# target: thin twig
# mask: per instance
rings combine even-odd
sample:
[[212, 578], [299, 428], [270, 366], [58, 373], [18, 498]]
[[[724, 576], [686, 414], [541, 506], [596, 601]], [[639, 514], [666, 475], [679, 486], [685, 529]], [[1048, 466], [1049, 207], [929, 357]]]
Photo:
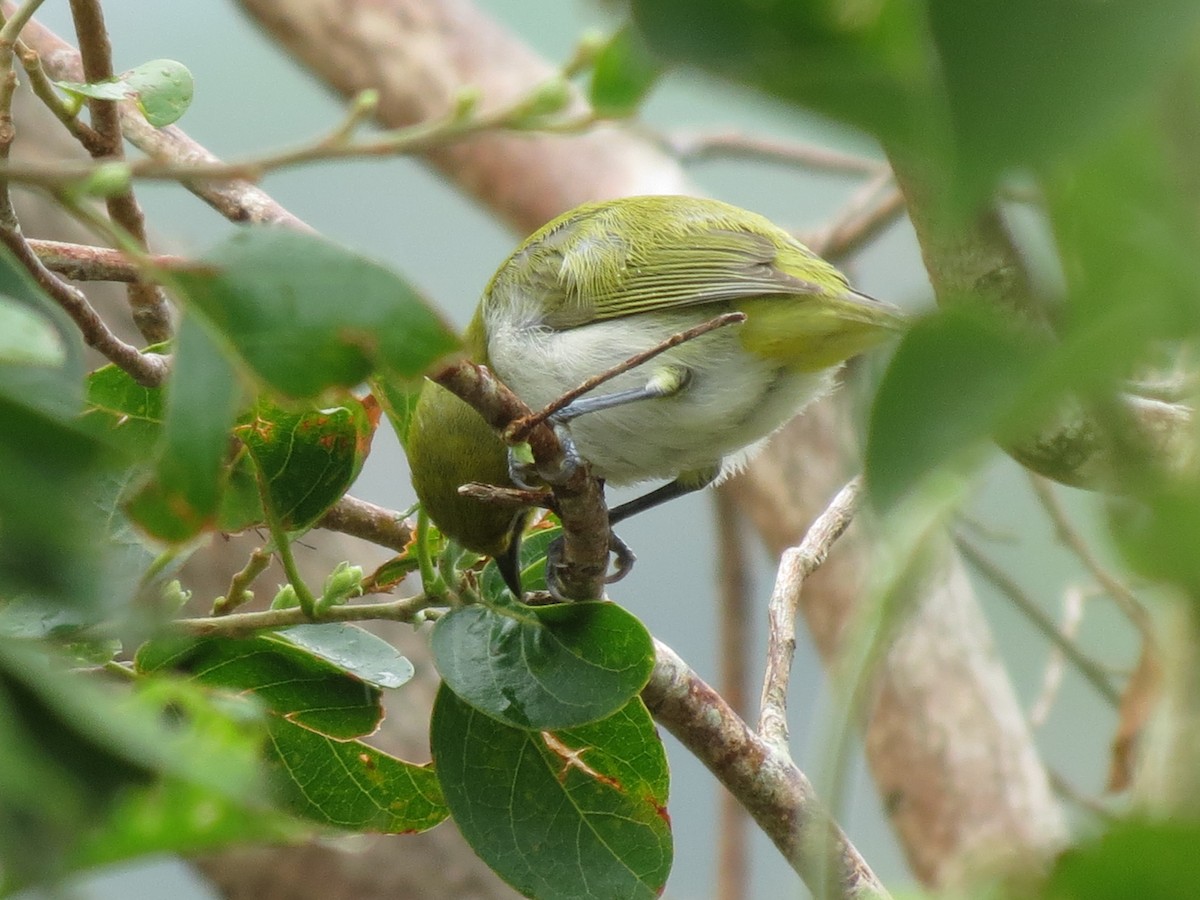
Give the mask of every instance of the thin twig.
[[509, 488], [476, 482], [469, 482], [458, 487], [458, 495], [490, 504], [499, 504], [517, 507], [535, 507], [545, 509], [554, 509], [553, 494], [548, 491]]
[[1047, 774], [1051, 786], [1057, 794], [1103, 822], [1114, 822], [1120, 817], [1095, 798], [1084, 793], [1057, 771], [1048, 767]]
[[227, 616], [237, 608], [253, 599], [253, 594], [248, 588], [270, 565], [272, 554], [266, 548], [260, 547], [253, 551], [243, 568], [232, 576], [230, 584], [224, 596], [218, 598], [214, 601], [211, 612], [212, 616]]
[[[142, 280], [147, 276], [139, 262], [133, 261], [121, 250], [97, 246], [48, 240], [28, 239], [27, 244], [49, 270], [76, 281], [98, 281], [131, 282]], [[191, 262], [184, 257], [169, 255], [149, 255], [148, 260], [153, 268], [161, 270], [185, 267]]]
[[877, 199], [869, 208], [860, 211], [858, 215], [841, 218], [822, 233], [819, 242], [820, 248], [810, 245], [814, 251], [833, 261], [844, 259], [875, 239], [879, 234], [903, 216], [906, 211], [904, 197], [898, 189], [892, 188]]
[[526, 439], [529, 432], [566, 407], [572, 402], [595, 388], [677, 346], [720, 328], [744, 322], [746, 317], [745, 313], [735, 311], [722, 314], [707, 321], [674, 334], [650, 348], [631, 356], [622, 362], [585, 380], [575, 388], [564, 393], [538, 412], [518, 419], [511, 424], [506, 433], [506, 438], [513, 442], [520, 442]]
[[717, 158], [735, 158], [765, 160], [808, 169], [857, 175], [874, 175], [887, 170], [887, 163], [833, 150], [818, 145], [770, 138], [733, 131], [720, 132], [680, 132], [656, 135], [661, 146], [681, 161], [688, 162]]
[[347, 534], [399, 552], [404, 551], [413, 539], [413, 529], [400, 513], [345, 494], [318, 522], [317, 527]]
[[852, 522], [861, 486], [861, 477], [856, 477], [844, 486], [812, 524], [799, 545], [788, 549], [782, 554], [768, 609], [768, 640], [767, 663], [761, 697], [758, 732], [769, 744], [786, 751], [788, 737], [786, 709], [788, 688], [795, 647], [795, 624], [802, 585], [805, 579], [823, 563], [834, 543]]
[[976, 571], [1009, 599], [1017, 609], [1025, 615], [1032, 625], [1070, 660], [1084, 677], [1111, 706], [1116, 707], [1120, 701], [1120, 694], [1112, 684], [1104, 668], [1081, 651], [1076, 644], [1061, 633], [1058, 626], [1032, 598], [999, 566], [989, 558], [972, 543], [961, 536], [955, 536], [955, 546]]
[[[1042, 726], [1049, 716], [1060, 690], [1064, 674], [1065, 653], [1055, 644], [1050, 649], [1042, 680], [1042, 687], [1028, 714], [1029, 722], [1036, 728]], [[1084, 599], [1083, 591], [1077, 586], [1071, 585], [1064, 591], [1062, 620], [1058, 629], [1066, 641], [1074, 642], [1083, 617]]]
[[[745, 719], [749, 715], [750, 645], [751, 598], [753, 591], [747, 557], [744, 521], [728, 489], [718, 488], [714, 493], [713, 507], [716, 519], [718, 558], [718, 657], [720, 661], [719, 691], [739, 716]], [[719, 798], [717, 837], [718, 847], [715, 897], [719, 900], [741, 900], [748, 895], [750, 884], [750, 867], [747, 811], [731, 793], [722, 791]]]
[[[176, 156], [135, 160], [127, 164], [126, 172], [132, 180], [173, 181], [191, 185], [204, 182], [259, 181], [269, 173], [311, 163], [350, 159], [365, 159], [417, 154], [484, 133], [504, 131], [570, 134], [582, 132], [595, 124], [590, 115], [559, 120], [531, 119], [526, 122], [519, 118], [529, 102], [524, 98], [509, 106], [490, 113], [464, 118], [453, 114], [444, 118], [390, 130], [358, 141], [345, 139], [343, 124], [296, 147], [262, 154], [242, 161], [223, 162], [206, 153], [190, 159]], [[55, 190], [86, 182], [102, 171], [101, 164], [63, 161], [51, 164], [31, 161], [9, 161], [0, 167], [0, 179]], [[120, 105], [123, 111], [129, 106], [126, 100]]]
[[1045, 478], [1030, 472], [1028, 476], [1034, 491], [1054, 526], [1059, 539], [1076, 556], [1091, 575], [1147, 640], [1156, 640], [1149, 615], [1132, 591], [1100, 562], [1085, 539], [1075, 528], [1060, 501], [1051, 482]]
[[[264, 629], [280, 628], [315, 621], [299, 607], [239, 613], [229, 615], [187, 618], [176, 620], [171, 626], [185, 633], [196, 636], [224, 635], [229, 636], [241, 635]], [[316, 622], [352, 622], [382, 620], [413, 622], [429, 607], [429, 599], [424, 595], [378, 603], [362, 603], [331, 606], [321, 611]]]
[[[70, 7], [78, 39], [85, 80], [89, 83], [101, 82], [113, 77], [111, 45], [99, 0], [70, 0]], [[126, 290], [135, 326], [150, 345], [168, 340], [172, 330], [169, 311], [165, 295], [158, 286], [142, 282], [132, 282]], [[124, 147], [117, 101], [89, 98], [88, 105], [92, 127], [101, 140], [101, 144], [88, 148], [94, 158], [99, 160], [120, 161], [124, 159]], [[107, 210], [114, 223], [130, 236], [140, 250], [147, 250], [147, 239], [144, 215], [131, 188], [106, 196], [105, 201]]]
[[16, 53], [22, 64], [34, 95], [49, 109], [68, 131], [90, 155], [95, 156], [99, 154], [103, 145], [103, 140], [100, 135], [79, 117], [78, 110], [65, 102], [45, 71], [38, 53], [21, 40], [16, 43]]
[[683, 743], [718, 779], [739, 800], [817, 897], [843, 898], [888, 898], [888, 892], [818, 799], [810, 781], [782, 748], [754, 732], [729, 705], [667, 646], [655, 640], [656, 664], [641, 697], [657, 721]]

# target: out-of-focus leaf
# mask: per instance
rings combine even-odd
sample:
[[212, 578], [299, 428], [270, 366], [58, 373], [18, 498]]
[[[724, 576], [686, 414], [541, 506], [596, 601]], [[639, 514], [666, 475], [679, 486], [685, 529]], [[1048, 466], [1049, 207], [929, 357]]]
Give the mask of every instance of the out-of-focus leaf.
[[1191, 0], [1163, 0], [1150, 6], [1126, 2], [1097, 4], [1084, 0], [1016, 0], [995, 4], [962, 3], [957, 0], [927, 0], [929, 27], [936, 46], [936, 58], [949, 108], [960, 169], [972, 196], [985, 196], [1000, 175], [1013, 169], [1042, 168], [1091, 141], [1106, 135], [1160, 84], [1200, 37], [1200, 7]]
[[279, 392], [292, 398], [314, 398], [330, 387], [354, 387], [377, 370], [384, 376], [415, 377], [457, 344], [452, 332], [403, 279], [380, 265], [316, 236], [282, 228], [256, 227], [244, 229], [206, 255], [202, 266], [174, 274], [191, 310], [207, 319], [225, 338], [255, 373]]
[[633, 19], [655, 53], [665, 60], [700, 67], [865, 130], [888, 145], [905, 147], [931, 161], [946, 156], [948, 130], [936, 79], [937, 67], [922, 4], [896, 0], [882, 0], [869, 4], [832, 2], [810, 3], [762, 3], [755, 0], [633, 0]]
[[57, 603], [82, 608], [95, 606], [105, 594], [105, 586], [98, 574], [103, 572], [102, 524], [89, 500], [98, 490], [102, 476], [112, 463], [112, 453], [99, 442], [70, 424], [0, 396], [0, 473], [0, 597], [29, 593]]
[[658, 80], [662, 70], [639, 31], [631, 26], [626, 26], [614, 34], [599, 52], [594, 61], [589, 94], [592, 106], [598, 115], [616, 117], [627, 116], [635, 112]]
[[1200, 221], [1189, 194], [1195, 186], [1170, 155], [1162, 122], [1140, 117], [1133, 126], [1114, 131], [1050, 180], [1050, 210], [1070, 296], [1067, 340], [1074, 349], [1079, 375], [1098, 387], [1107, 387], [1146, 364], [1157, 342], [1182, 340], [1200, 333]]
[[1200, 882], [1200, 854], [1195, 853], [1200, 841], [1200, 826], [1193, 822], [1153, 822], [1133, 820], [1115, 823], [1101, 836], [1061, 855], [1040, 895], [1047, 900], [1123, 900], [1130, 897], [1152, 897], [1156, 900], [1189, 900], [1195, 895], [1195, 885]]
[[1155, 485], [1141, 488], [1137, 497], [1116, 498], [1110, 501], [1109, 520], [1118, 544], [1128, 563], [1135, 571], [1151, 579], [1177, 585], [1194, 597], [1200, 597], [1200, 557], [1195, 550], [1200, 544], [1200, 484], [1193, 480], [1164, 479]]
[[170, 381], [166, 388], [166, 400], [159, 455], [154, 478], [128, 499], [126, 510], [132, 519], [153, 536], [172, 543], [184, 542], [215, 525], [226, 483], [231, 432], [242, 396], [238, 377], [222, 350], [201, 324], [189, 315], [180, 328]]
[[[72, 860], [83, 836], [96, 830], [117, 804], [161, 777], [192, 786], [197, 790], [248, 803], [264, 796], [254, 749], [259, 741], [247, 730], [236, 740], [228, 740], [207, 721], [203, 730], [191, 728], [196, 717], [215, 717], [210, 703], [182, 685], [144, 698], [109, 690], [80, 675], [73, 675], [29, 643], [0, 638], [0, 849], [5, 877], [13, 884], [55, 875], [76, 864]], [[176, 715], [171, 726], [163, 716], [168, 708]]]
[[667, 810], [668, 775], [665, 754], [648, 712], [637, 697], [609, 718], [580, 727], [552, 733], [511, 728], [471, 708], [443, 685], [435, 702], [430, 736], [435, 768], [453, 818], [467, 841], [488, 865], [522, 894], [535, 898], [657, 897], [663, 889], [672, 861], [672, 841]]
[[566, 728], [604, 718], [627, 704], [645, 686], [655, 658], [651, 641], [643, 625], [623, 608], [609, 602], [586, 602], [534, 607], [514, 607], [498, 611], [479, 605], [456, 608], [438, 620], [431, 642], [437, 669], [451, 689], [468, 704], [511, 726], [536, 730]]
[[915, 324], [903, 337], [878, 390], [871, 416], [864, 472], [874, 501], [883, 510], [895, 504], [925, 476], [943, 466], [961, 463], [980, 452], [999, 429], [1012, 426], [1011, 416], [1033, 403], [1032, 388], [1045, 363], [1045, 350], [1036, 339], [995, 316], [965, 307], [941, 312]]
[[16, 299], [0, 295], [0, 364], [60, 367], [67, 362], [67, 351], [63, 338], [54, 324], [47, 316]]

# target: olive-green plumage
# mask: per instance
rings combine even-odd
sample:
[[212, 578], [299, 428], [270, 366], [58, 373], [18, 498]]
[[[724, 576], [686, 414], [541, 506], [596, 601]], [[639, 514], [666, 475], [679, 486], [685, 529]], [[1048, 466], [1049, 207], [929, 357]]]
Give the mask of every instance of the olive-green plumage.
[[[700, 486], [735, 470], [756, 447], [814, 397], [828, 389], [837, 365], [876, 343], [901, 322], [896, 309], [851, 290], [841, 273], [764, 217], [711, 199], [653, 195], [584, 205], [552, 221], [522, 243], [491, 279], [465, 338], [471, 359], [487, 365], [535, 410], [585, 380], [684, 329], [732, 309], [746, 313], [746, 322], [688, 341], [600, 387], [585, 397], [569, 428], [579, 450], [597, 475], [617, 484], [672, 477], [689, 487]], [[423, 390], [407, 443], [418, 497], [439, 528], [472, 550], [494, 555], [512, 548], [520, 522], [514, 512], [459, 498], [456, 487], [468, 481], [509, 484], [505, 449], [476, 413], [432, 382]], [[639, 395], [640, 399], [606, 405], [606, 394]]]

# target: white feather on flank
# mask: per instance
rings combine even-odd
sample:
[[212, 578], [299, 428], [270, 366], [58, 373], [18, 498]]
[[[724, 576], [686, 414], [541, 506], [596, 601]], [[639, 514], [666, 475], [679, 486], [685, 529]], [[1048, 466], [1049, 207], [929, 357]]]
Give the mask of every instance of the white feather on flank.
[[[644, 386], [654, 373], [668, 367], [685, 369], [689, 380], [676, 395], [640, 401], [580, 416], [568, 426], [581, 455], [591, 463], [593, 472], [616, 486], [676, 476], [682, 473], [719, 469], [721, 480], [738, 471], [765, 444], [770, 435], [831, 386], [834, 372], [803, 373], [744, 353], [735, 325], [687, 342], [602, 385], [588, 397]], [[694, 324], [708, 320], [712, 309], [693, 309], [655, 316], [653, 324], [642, 319], [633, 330], [629, 318], [594, 322], [580, 328], [557, 331], [536, 324], [534, 316], [514, 323], [512, 305], [506, 305], [504, 321], [498, 315], [487, 322], [490, 363], [498, 376], [534, 409], [541, 408], [588, 378]]]

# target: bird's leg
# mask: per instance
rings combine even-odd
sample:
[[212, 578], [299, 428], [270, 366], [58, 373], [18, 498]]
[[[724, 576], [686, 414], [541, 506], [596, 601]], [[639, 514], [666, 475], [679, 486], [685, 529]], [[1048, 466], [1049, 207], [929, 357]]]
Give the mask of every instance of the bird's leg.
[[[647, 400], [673, 396], [685, 388], [692, 376], [687, 368], [679, 366], [665, 366], [656, 370], [643, 386], [593, 397], [579, 397], [549, 417], [562, 444], [565, 455], [572, 465], [579, 465], [580, 456], [565, 424], [580, 416]], [[619, 506], [608, 513], [610, 526], [638, 512], [705, 486], [718, 474], [714, 471], [697, 474], [691, 473], [649, 493]], [[610, 530], [609, 535], [609, 552], [614, 555], [613, 570], [605, 578], [606, 583], [614, 583], [627, 575], [636, 560], [635, 554], [623, 540]], [[547, 546], [546, 588], [555, 599], [563, 600], [557, 576], [563, 552], [563, 543], [560, 537]], [[509, 453], [510, 478], [520, 487], [534, 488], [530, 478], [540, 481], [532, 460], [524, 460], [510, 448]]]
[[617, 506], [609, 511], [609, 524], [613, 525], [634, 515], [673, 499], [704, 488], [714, 481], [719, 471], [715, 469], [686, 473], [665, 485]]
[[584, 415], [614, 408], [632, 403], [672, 396], [676, 394], [686, 386], [691, 376], [687, 368], [679, 366], [665, 366], [654, 371], [651, 377], [642, 386], [592, 397], [583, 397], [573, 400], [570, 404], [552, 414], [551, 420], [558, 423], [565, 423]]

